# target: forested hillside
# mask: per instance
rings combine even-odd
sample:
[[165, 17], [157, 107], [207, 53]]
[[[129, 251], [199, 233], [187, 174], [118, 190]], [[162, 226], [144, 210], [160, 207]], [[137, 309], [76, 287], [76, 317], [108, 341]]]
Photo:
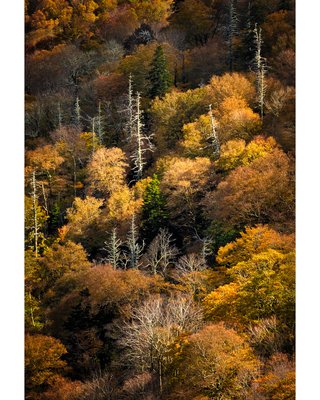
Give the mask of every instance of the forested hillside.
[[26, 399], [35, 400], [210, 400], [291, 400], [295, 398], [295, 14], [293, 0], [25, 0], [25, 135], [25, 351]]

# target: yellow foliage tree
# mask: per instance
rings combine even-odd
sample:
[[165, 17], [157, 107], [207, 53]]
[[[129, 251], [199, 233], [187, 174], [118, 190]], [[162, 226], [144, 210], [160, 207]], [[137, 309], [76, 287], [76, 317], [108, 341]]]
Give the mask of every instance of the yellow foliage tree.
[[161, 188], [167, 197], [167, 204], [171, 216], [177, 223], [189, 226], [194, 223], [196, 214], [199, 208], [199, 202], [202, 196], [205, 192], [209, 184], [214, 178], [214, 174], [212, 170], [212, 163], [209, 158], [202, 157], [198, 157], [194, 159], [184, 158], [174, 158], [170, 164], [170, 168], [165, 171], [161, 183]]
[[245, 141], [241, 139], [239, 140], [231, 140], [222, 145], [219, 159], [215, 163], [218, 169], [223, 169], [221, 170], [227, 171], [231, 170], [239, 166], [245, 166], [250, 164], [251, 162], [260, 157], [263, 157], [274, 150], [277, 146], [276, 140], [272, 137], [265, 138], [261, 136], [256, 136], [253, 140], [246, 145]]
[[125, 185], [120, 191], [116, 191], [111, 194], [106, 203], [106, 219], [109, 223], [109, 224], [118, 226], [120, 235], [124, 233], [129, 227], [131, 219], [134, 214], [139, 214], [143, 203], [143, 199], [138, 197], [137, 199], [135, 196], [134, 189], [130, 189]]
[[248, 261], [241, 261], [227, 271], [233, 281], [231, 283], [220, 287], [208, 295], [204, 300], [204, 306], [207, 317], [213, 321], [228, 320], [233, 322], [246, 324], [251, 323], [255, 323], [262, 319], [271, 317], [275, 315], [287, 331], [291, 341], [294, 330], [295, 281], [295, 265], [294, 252], [284, 254], [278, 251], [271, 249], [265, 251], [254, 255]]
[[126, 169], [128, 165], [126, 157], [123, 151], [119, 148], [99, 148], [94, 154], [87, 167], [89, 187], [91, 193], [96, 190], [105, 196], [109, 195], [116, 191], [120, 191], [125, 184]]
[[242, 164], [242, 158], [246, 148], [246, 144], [245, 140], [241, 139], [235, 140], [230, 140], [223, 144], [222, 144], [219, 158], [215, 164], [217, 168], [226, 171], [232, 170]]
[[187, 156], [191, 157], [200, 156], [205, 156], [209, 157], [213, 154], [212, 143], [212, 126], [211, 119], [209, 115], [201, 115], [195, 122], [189, 123], [184, 125], [182, 129], [183, 134], [183, 138], [179, 143], [182, 149], [183, 153]]
[[[51, 194], [59, 191], [62, 181], [61, 177], [58, 177], [59, 172], [59, 168], [65, 160], [60, 154], [57, 145], [46, 145], [38, 147], [34, 150], [30, 150], [26, 152], [26, 161], [25, 176], [29, 178], [34, 171], [36, 170], [37, 182], [41, 189], [43, 196], [47, 197], [46, 188]], [[46, 198], [44, 200], [46, 203]]]
[[151, 108], [151, 112], [154, 122], [154, 132], [158, 150], [163, 153], [174, 147], [177, 141], [183, 138], [182, 131], [183, 125], [193, 121], [208, 110], [208, 105], [205, 88], [197, 88], [199, 89], [190, 90], [183, 92], [174, 91], [167, 93], [163, 99], [155, 99], [152, 103]]
[[77, 39], [82, 38], [90, 38], [93, 34], [93, 25], [97, 18], [95, 13], [98, 8], [98, 4], [92, 0], [71, 0], [72, 11], [72, 15], [70, 23], [64, 28], [65, 35], [69, 38]]
[[283, 253], [287, 253], [294, 250], [295, 246], [295, 241], [294, 234], [282, 234], [272, 229], [266, 225], [258, 225], [254, 227], [247, 227], [244, 232], [241, 232], [241, 237], [223, 247], [220, 248], [216, 259], [219, 264], [233, 266], [242, 261], [247, 261], [254, 255], [267, 250], [268, 249], [273, 249]]
[[230, 283], [219, 287], [208, 295], [204, 300], [203, 304], [204, 306], [206, 316], [211, 320], [216, 321], [231, 321], [234, 323], [238, 323], [238, 313], [235, 307], [236, 307], [239, 297], [239, 293], [240, 285], [235, 282]]
[[134, 196], [136, 200], [141, 199], [143, 199], [145, 191], [147, 187], [152, 180], [151, 176], [146, 178], [142, 179], [141, 180], [136, 182], [132, 188], [134, 195]]
[[103, 225], [101, 219], [103, 200], [88, 196], [83, 200], [77, 197], [75, 199], [71, 208], [67, 209], [67, 214], [68, 224], [64, 227], [65, 233], [64, 231], [65, 238], [76, 242], [80, 242], [87, 250], [90, 250], [92, 246], [100, 246], [99, 243], [102, 239], [99, 234], [102, 234], [103, 230]]
[[171, 13], [171, 8], [174, 1], [172, 0], [154, 0], [151, 2], [147, 0], [130, 0], [131, 5], [137, 16], [139, 21], [149, 24], [152, 23], [159, 23], [166, 26], [167, 20]]
[[38, 43], [55, 37], [63, 32], [63, 28], [70, 24], [73, 11], [72, 7], [67, 0], [59, 0], [55, 1], [51, 0], [42, 0], [33, 14], [30, 16], [29, 21], [33, 30], [26, 35], [26, 40], [27, 48], [31, 48], [37, 45]]

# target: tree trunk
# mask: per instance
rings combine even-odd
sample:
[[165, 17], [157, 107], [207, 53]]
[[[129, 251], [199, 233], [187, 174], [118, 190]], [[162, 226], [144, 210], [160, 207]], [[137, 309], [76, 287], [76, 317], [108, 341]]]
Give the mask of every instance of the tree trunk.
[[34, 244], [35, 256], [37, 259], [38, 255], [38, 226], [37, 207], [37, 201], [36, 184], [35, 171], [33, 171], [32, 178], [32, 193], [33, 209], [34, 229]]

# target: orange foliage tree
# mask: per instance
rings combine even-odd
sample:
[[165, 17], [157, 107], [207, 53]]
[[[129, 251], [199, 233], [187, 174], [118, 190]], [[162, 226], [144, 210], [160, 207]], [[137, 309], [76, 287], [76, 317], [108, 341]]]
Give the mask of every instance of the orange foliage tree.
[[27, 390], [32, 391], [39, 391], [43, 386], [51, 383], [66, 366], [66, 362], [61, 359], [62, 356], [67, 353], [65, 346], [58, 340], [50, 336], [38, 335], [26, 335], [25, 340], [25, 363], [26, 385]]
[[195, 223], [196, 214], [199, 208], [199, 202], [201, 198], [214, 178], [214, 174], [212, 170], [212, 163], [208, 158], [202, 157], [198, 157], [194, 159], [184, 158], [174, 158], [170, 163], [170, 167], [165, 171], [160, 185], [165, 196], [167, 196], [167, 205], [171, 218], [177, 223], [187, 226], [191, 226]]
[[235, 97], [226, 97], [222, 102], [219, 108], [216, 112], [217, 118], [219, 122], [219, 137], [222, 143], [229, 139], [243, 139], [247, 140], [251, 138], [256, 134], [261, 133], [262, 127], [259, 115], [250, 108], [244, 99]]
[[295, 399], [295, 382], [296, 378], [295, 369], [295, 365], [293, 361], [289, 360], [288, 356], [281, 353], [279, 353], [274, 355], [267, 363], [265, 374], [257, 379], [256, 380], [253, 386], [253, 391], [252, 398], [250, 395], [249, 399], [266, 400], [276, 400]]
[[52, 285], [55, 280], [59, 278], [66, 273], [83, 269], [89, 268], [91, 264], [88, 260], [87, 255], [81, 244], [77, 244], [69, 240], [63, 245], [56, 243], [48, 249], [44, 255], [41, 260], [46, 276], [46, 278], [50, 280], [50, 285]]
[[235, 169], [218, 185], [216, 190], [208, 194], [204, 202], [206, 207], [206, 211], [209, 218], [218, 219], [229, 225], [264, 223], [283, 223], [292, 221], [294, 214], [294, 190], [291, 164], [287, 155], [279, 149], [275, 149], [263, 157], [257, 158], [247, 166], [240, 166]]
[[180, 355], [181, 363], [179, 366], [179, 382], [177, 386], [183, 392], [189, 389], [192, 394], [189, 398], [202, 398], [201, 395], [210, 398], [228, 399], [235, 398], [246, 398], [250, 384], [257, 375], [259, 366], [259, 361], [254, 355], [247, 342], [232, 329], [227, 329], [223, 324], [207, 325], [203, 329], [187, 338], [187, 342], [183, 347]]
[[208, 98], [208, 104], [212, 104], [213, 109], [218, 109], [222, 103], [226, 98], [234, 98], [245, 101], [248, 105], [252, 105], [254, 101], [255, 95], [255, 88], [253, 83], [247, 77], [242, 74], [236, 73], [227, 73], [221, 76], [213, 76], [210, 81], [209, 85], [205, 86]]

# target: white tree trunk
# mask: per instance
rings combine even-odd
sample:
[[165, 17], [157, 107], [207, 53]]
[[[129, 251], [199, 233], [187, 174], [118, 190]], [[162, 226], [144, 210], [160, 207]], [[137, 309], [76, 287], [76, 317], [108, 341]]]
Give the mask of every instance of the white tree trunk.
[[62, 127], [62, 115], [60, 101], [58, 104], [58, 128], [61, 129]]
[[95, 117], [92, 117], [92, 156], [94, 155], [95, 149]]
[[80, 128], [78, 129], [81, 129], [81, 111], [79, 98], [77, 95], [74, 108], [75, 120], [76, 126]]
[[37, 205], [37, 199], [36, 184], [35, 171], [33, 171], [32, 178], [32, 193], [33, 213], [33, 219], [34, 227], [33, 225], [34, 231], [34, 244], [35, 256], [37, 259], [38, 255], [38, 238], [39, 234], [38, 227]]
[[139, 267], [140, 265], [140, 258], [141, 258], [144, 247], [144, 243], [141, 245], [138, 244], [138, 234], [137, 227], [135, 221], [135, 215], [133, 214], [131, 222], [131, 226], [128, 237], [127, 242], [127, 246], [129, 250], [128, 257], [128, 262], [130, 266], [130, 268], [135, 269]]
[[97, 131], [99, 139], [100, 144], [103, 144], [104, 137], [103, 124], [103, 118], [101, 112], [101, 103], [99, 100], [98, 107], [97, 125]]
[[144, 166], [146, 164], [144, 155], [146, 151], [153, 151], [153, 146], [150, 141], [150, 137], [146, 136], [143, 132], [142, 114], [140, 106], [140, 101], [141, 97], [139, 92], [137, 92], [136, 101], [136, 110], [134, 118], [134, 122], [135, 124], [131, 139], [133, 150], [131, 157], [133, 161], [133, 170], [136, 181], [142, 179]]
[[120, 265], [121, 255], [121, 251], [120, 249], [122, 244], [121, 240], [117, 238], [116, 228], [113, 228], [111, 236], [109, 240], [110, 241], [104, 242], [105, 246], [106, 247], [102, 248], [108, 252], [108, 256], [106, 259], [107, 262], [111, 264], [114, 269], [117, 269]]
[[217, 128], [217, 124], [214, 117], [213, 118], [212, 107], [210, 103], [209, 108], [209, 114], [211, 121], [211, 128], [212, 130], [211, 137], [213, 148], [213, 154], [215, 158], [218, 158], [220, 154], [220, 144], [216, 129]]
[[233, 45], [234, 37], [238, 32], [238, 19], [234, 2], [234, 0], [230, 0], [229, 9], [228, 33], [228, 45], [229, 71], [233, 71], [234, 54], [234, 50]]
[[262, 36], [261, 32], [261, 28], [257, 29], [257, 24], [255, 24], [254, 32], [255, 36], [256, 51], [255, 56], [256, 81], [257, 93], [257, 100], [259, 108], [260, 114], [261, 119], [263, 120], [264, 106], [265, 94], [266, 90], [265, 77], [266, 69], [265, 62], [266, 60], [261, 55]]
[[137, 93], [137, 100], [136, 98], [137, 104], [137, 122], [136, 139], [137, 149], [135, 161], [136, 171], [136, 175], [138, 180], [141, 179], [143, 171], [143, 166], [142, 149], [141, 124], [140, 102], [140, 93]]
[[132, 79], [132, 75], [130, 72], [129, 78], [128, 97], [128, 139], [130, 140], [133, 134], [134, 126], [134, 105], [133, 98]]

